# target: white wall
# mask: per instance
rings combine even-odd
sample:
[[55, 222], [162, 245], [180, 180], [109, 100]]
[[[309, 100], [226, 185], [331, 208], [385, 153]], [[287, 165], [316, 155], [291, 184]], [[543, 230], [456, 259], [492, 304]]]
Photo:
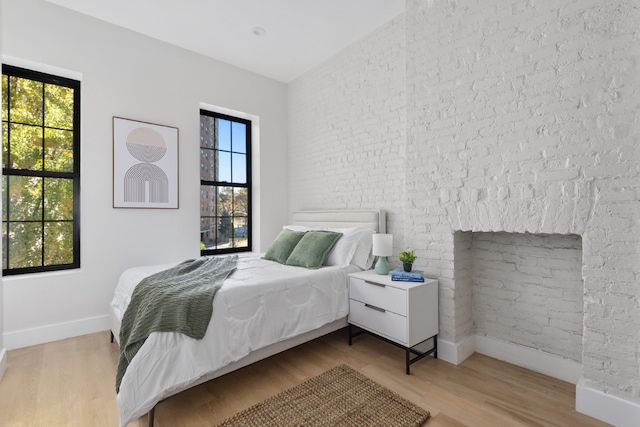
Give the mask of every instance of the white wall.
[[[70, 70], [82, 74], [81, 211], [81, 269], [67, 272], [7, 277], [4, 281], [4, 342], [8, 349], [107, 329], [107, 310], [117, 278], [123, 270], [131, 266], [180, 260], [199, 255], [199, 115], [200, 102], [255, 115], [260, 118], [259, 174], [253, 178], [260, 193], [257, 249], [264, 250], [288, 218], [287, 173], [286, 85], [39, 0], [3, 0], [2, 32], [3, 52], [6, 56]], [[112, 209], [112, 115], [179, 128], [179, 186], [180, 208], [176, 210]]]

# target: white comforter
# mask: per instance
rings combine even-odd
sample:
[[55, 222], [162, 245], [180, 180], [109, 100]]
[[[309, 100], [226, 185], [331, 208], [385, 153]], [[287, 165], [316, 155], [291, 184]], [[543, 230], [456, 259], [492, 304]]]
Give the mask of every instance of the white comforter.
[[[214, 299], [212, 317], [204, 339], [196, 340], [178, 333], [152, 333], [131, 362], [122, 380], [117, 399], [120, 415], [120, 425], [124, 426], [151, 410], [161, 400], [196, 383], [208, 374], [244, 357], [252, 351], [315, 329], [346, 316], [348, 312], [347, 274], [361, 269], [352, 265], [345, 267], [325, 267], [315, 270], [287, 266], [260, 259], [259, 255], [240, 255], [238, 268], [225, 282]], [[142, 278], [178, 263], [132, 268], [121, 274], [111, 305], [115, 316], [121, 320], [134, 288]]]

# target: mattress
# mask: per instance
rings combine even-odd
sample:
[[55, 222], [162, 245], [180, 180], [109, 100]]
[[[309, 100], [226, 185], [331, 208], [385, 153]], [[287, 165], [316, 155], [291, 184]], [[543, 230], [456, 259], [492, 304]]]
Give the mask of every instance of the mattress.
[[[131, 362], [123, 378], [117, 398], [120, 415], [120, 425], [124, 426], [148, 412], [161, 400], [200, 382], [213, 372], [243, 358], [252, 352], [319, 328], [346, 316], [348, 312], [347, 274], [361, 270], [353, 265], [342, 267], [325, 267], [315, 270], [289, 266], [261, 259], [258, 254], [242, 254], [237, 269], [225, 282], [214, 298], [213, 314], [204, 338], [200, 341], [178, 333], [152, 333]], [[144, 277], [171, 267], [178, 263], [133, 268], [123, 272], [116, 287], [111, 305], [111, 313], [119, 322], [124, 314], [134, 288]]]

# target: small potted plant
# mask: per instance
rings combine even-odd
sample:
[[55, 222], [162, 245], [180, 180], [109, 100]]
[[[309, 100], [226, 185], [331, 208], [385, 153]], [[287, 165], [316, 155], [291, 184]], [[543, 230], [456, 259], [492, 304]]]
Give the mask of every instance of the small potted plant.
[[412, 265], [416, 258], [415, 253], [411, 250], [406, 250], [408, 251], [404, 251], [400, 252], [399, 256], [399, 260], [403, 263], [403, 267], [404, 271], [409, 272], [412, 270]]

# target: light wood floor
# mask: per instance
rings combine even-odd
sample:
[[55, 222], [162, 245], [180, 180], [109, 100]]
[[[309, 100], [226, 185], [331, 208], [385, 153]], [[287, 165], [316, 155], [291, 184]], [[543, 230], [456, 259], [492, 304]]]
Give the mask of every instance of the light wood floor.
[[[159, 405], [156, 411], [155, 426], [160, 427], [209, 427], [239, 411], [339, 364], [345, 363], [431, 412], [426, 427], [495, 426], [603, 426], [607, 425], [575, 412], [575, 386], [476, 353], [459, 366], [429, 357], [412, 365], [410, 377], [404, 373], [404, 351], [368, 335], [355, 338], [353, 346], [349, 347], [344, 329], [192, 389]], [[118, 352], [117, 344], [109, 344], [109, 332], [104, 332], [8, 352], [7, 370], [0, 386], [0, 427], [119, 426], [114, 381]], [[146, 426], [146, 416], [128, 426], [133, 427]]]

